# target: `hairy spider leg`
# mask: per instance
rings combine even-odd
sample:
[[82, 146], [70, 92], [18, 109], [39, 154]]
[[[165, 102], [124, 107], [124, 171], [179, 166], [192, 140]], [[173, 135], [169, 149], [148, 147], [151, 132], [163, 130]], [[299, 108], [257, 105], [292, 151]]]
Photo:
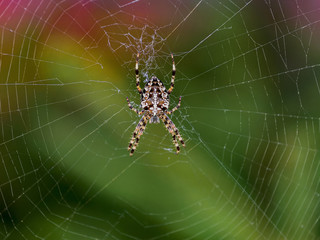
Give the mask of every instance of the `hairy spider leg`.
[[161, 114], [160, 117], [161, 119], [164, 123], [168, 131], [169, 131], [173, 138], [173, 142], [177, 150], [176, 153], [178, 154], [180, 151], [180, 147], [177, 141], [177, 137], [178, 138], [182, 145], [185, 147], [185, 144], [178, 130], [175, 125], [171, 120], [166, 114]]
[[185, 145], [184, 141], [181, 136], [177, 128], [170, 118], [165, 114], [163, 114], [167, 122], [169, 122], [170, 125], [174, 132], [178, 138], [178, 139], [181, 143], [183, 146], [184, 148], [185, 146]]
[[175, 107], [171, 110], [170, 111], [166, 111], [166, 114], [170, 115], [171, 114], [177, 110], [179, 107], [180, 109], [181, 102], [181, 98], [182, 98], [180, 95], [179, 100], [179, 101], [176, 107]]
[[170, 89], [169, 87], [168, 94], [169, 94], [171, 93], [174, 87], [174, 83], [176, 70], [175, 64], [173, 56], [173, 54], [171, 54], [172, 62], [173, 64], [172, 75]]
[[135, 71], [136, 77], [136, 86], [139, 93], [140, 94], [142, 94], [142, 90], [140, 86], [139, 70], [138, 68], [139, 54], [138, 52], [136, 59]]
[[140, 112], [132, 106], [128, 98], [129, 97], [126, 98], [129, 108], [135, 112], [139, 115], [142, 115], [144, 112], [144, 110], [140, 111]]
[[177, 152], [176, 150], [177, 155], [180, 151], [180, 147], [178, 143], [176, 134], [175, 134], [173, 126], [172, 128], [172, 124], [175, 125], [172, 123], [171, 125], [170, 121], [172, 122], [168, 117], [167, 119], [163, 113], [160, 117], [163, 122], [164, 122], [165, 126], [172, 136], [173, 140], [172, 138], [173, 144], [175, 145]]
[[135, 129], [135, 130], [131, 139], [128, 147], [128, 151], [130, 151], [130, 156], [132, 156], [139, 143], [139, 140], [143, 133], [146, 127], [146, 125], [148, 121], [151, 117], [151, 115], [149, 114], [145, 114], [140, 120], [138, 124]]

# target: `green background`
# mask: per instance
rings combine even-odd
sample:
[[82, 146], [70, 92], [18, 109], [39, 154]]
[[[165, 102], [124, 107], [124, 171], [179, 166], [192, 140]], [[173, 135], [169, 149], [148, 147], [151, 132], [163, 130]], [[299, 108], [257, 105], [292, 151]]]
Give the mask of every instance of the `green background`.
[[[319, 239], [319, 141], [320, 111], [318, 105], [320, 99], [319, 76], [319, 18], [320, 6], [318, 2], [260, 1], [72, 1], [10, 1], [0, 3], [0, 40], [0, 117], [0, 239]], [[177, 156], [170, 135], [162, 124], [148, 124], [134, 155], [130, 158], [126, 148], [140, 117], [127, 107], [126, 96], [139, 108], [140, 97], [135, 87], [134, 65], [137, 52], [141, 54], [140, 69], [142, 83], [155, 74], [169, 87], [172, 66], [170, 52], [174, 54], [177, 70], [175, 86], [170, 99], [172, 109], [182, 95], [182, 107], [171, 116], [187, 145]]]

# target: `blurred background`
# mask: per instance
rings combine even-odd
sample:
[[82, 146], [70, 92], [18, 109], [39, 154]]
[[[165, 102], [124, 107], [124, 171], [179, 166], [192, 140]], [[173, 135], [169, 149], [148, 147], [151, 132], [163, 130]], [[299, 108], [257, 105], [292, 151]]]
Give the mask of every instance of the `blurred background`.
[[[319, 205], [320, 195], [320, 160], [319, 155], [320, 103], [320, 2], [315, 0], [303, 1], [272, 1], [136, 0], [107, 1], [101, 0], [51, 0], [12, 0], [0, 1], [0, 239], [264, 239], [320, 239]], [[174, 54], [177, 70], [175, 87], [170, 97], [171, 109], [182, 95], [181, 108], [170, 116], [187, 144], [177, 156], [170, 134], [162, 124], [148, 124], [135, 153], [130, 158], [127, 146], [140, 117], [127, 107], [126, 96], [137, 109], [141, 102], [135, 84], [135, 56], [140, 52], [141, 85], [154, 74], [168, 87], [170, 83], [172, 64], [170, 54]]]

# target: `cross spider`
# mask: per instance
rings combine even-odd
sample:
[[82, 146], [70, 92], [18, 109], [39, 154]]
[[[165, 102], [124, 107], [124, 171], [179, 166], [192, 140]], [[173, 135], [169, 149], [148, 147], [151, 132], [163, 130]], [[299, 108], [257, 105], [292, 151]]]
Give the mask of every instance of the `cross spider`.
[[179, 97], [179, 101], [177, 106], [172, 109], [173, 110], [168, 111], [169, 103], [169, 96], [172, 91], [174, 87], [175, 74], [176, 70], [173, 55], [171, 54], [173, 65], [172, 75], [170, 88], [167, 90], [161, 81], [157, 77], [153, 76], [148, 81], [142, 91], [140, 84], [138, 64], [139, 58], [139, 52], [137, 55], [135, 69], [137, 90], [141, 96], [141, 103], [142, 111], [139, 111], [132, 106], [128, 98], [126, 97], [129, 108], [135, 112], [139, 115], [143, 115], [139, 122], [134, 131], [128, 147], [128, 151], [130, 151], [130, 156], [132, 156], [139, 143], [139, 140], [144, 131], [146, 127], [147, 122], [152, 123], [159, 123], [161, 119], [172, 136], [174, 144], [176, 148], [176, 153], [178, 154], [180, 150], [180, 145], [179, 147], [178, 140], [185, 148], [185, 144], [178, 130], [174, 124], [171, 120], [167, 115], [171, 114], [179, 108], [181, 103], [181, 96]]

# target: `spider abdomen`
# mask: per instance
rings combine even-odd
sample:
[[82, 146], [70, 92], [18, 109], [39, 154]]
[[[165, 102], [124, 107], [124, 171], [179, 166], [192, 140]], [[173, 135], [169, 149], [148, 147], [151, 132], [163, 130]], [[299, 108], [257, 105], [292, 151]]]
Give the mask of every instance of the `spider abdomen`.
[[[152, 115], [153, 116], [155, 116], [168, 109], [169, 105], [169, 99], [166, 88], [165, 88], [163, 84], [158, 78], [154, 77], [152, 77], [147, 83], [144, 88], [141, 100], [141, 107], [145, 110], [149, 111]], [[150, 119], [150, 122], [159, 122], [159, 119], [153, 119], [155, 120]]]

